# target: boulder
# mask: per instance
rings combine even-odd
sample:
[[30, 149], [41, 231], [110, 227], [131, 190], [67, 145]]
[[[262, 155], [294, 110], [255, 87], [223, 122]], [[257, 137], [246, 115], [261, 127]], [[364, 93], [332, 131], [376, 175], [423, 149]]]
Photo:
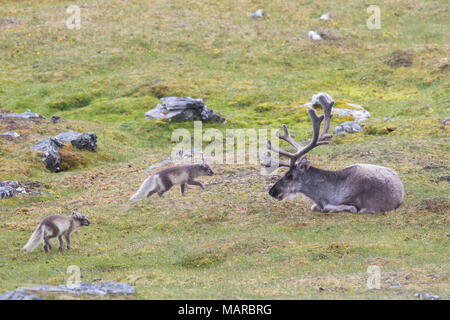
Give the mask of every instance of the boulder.
[[23, 291], [15, 290], [17, 291], [13, 291], [7, 292], [5, 293], [0, 296], [0, 300], [42, 300], [42, 299], [33, 294], [27, 293]]
[[9, 140], [13, 140], [20, 137], [21, 136], [17, 133], [15, 132], [11, 132], [10, 131], [0, 134], [0, 137], [5, 138]]
[[0, 187], [0, 199], [5, 199], [10, 198], [15, 196], [15, 189], [11, 187], [7, 186], [2, 186], [4, 187]]
[[363, 131], [363, 128], [358, 122], [354, 121], [348, 121], [350, 122], [345, 122], [340, 124], [335, 127], [335, 133], [336, 135], [340, 134], [351, 133], [355, 133]]
[[48, 138], [40, 141], [35, 145], [30, 148], [32, 151], [43, 152], [43, 156], [42, 160], [45, 164], [46, 168], [53, 172], [60, 172], [61, 162], [61, 157], [59, 153], [59, 149], [63, 146], [63, 142], [59, 141], [58, 139], [52, 138]]
[[31, 119], [44, 119], [46, 118], [42, 116], [36, 113], [35, 113], [28, 109], [25, 112], [21, 113], [7, 113], [0, 115], [4, 118], [15, 118], [28, 120]]
[[121, 294], [134, 295], [135, 291], [134, 286], [126, 283], [112, 282], [105, 282], [103, 283], [92, 284], [88, 283], [82, 283], [78, 285], [60, 285], [56, 286], [46, 285], [42, 285], [30, 287], [20, 287], [16, 290], [21, 292], [25, 291], [42, 292], [61, 292], [75, 294], [85, 294], [104, 295], [108, 294], [113, 295]]
[[167, 120], [176, 122], [200, 120], [204, 122], [211, 122], [224, 123], [226, 120], [215, 113], [210, 109], [206, 107], [202, 99], [196, 99], [189, 97], [165, 97], [161, 99], [162, 103], [155, 106], [157, 107], [145, 113], [146, 119]]
[[94, 133], [90, 132], [85, 134], [79, 133], [72, 131], [67, 131], [69, 132], [61, 133], [54, 137], [59, 140], [65, 142], [69, 142], [76, 148], [81, 150], [85, 150], [93, 152], [97, 151], [97, 137]]
[[30, 148], [32, 151], [43, 152], [43, 156], [42, 160], [45, 164], [46, 168], [54, 172], [61, 172], [61, 156], [59, 151], [63, 146], [65, 142], [69, 142], [76, 148], [81, 150], [85, 150], [94, 152], [97, 151], [97, 137], [94, 133], [90, 132], [85, 134], [81, 133], [77, 133], [73, 131], [69, 131], [57, 135], [57, 136], [41, 140], [35, 145]]

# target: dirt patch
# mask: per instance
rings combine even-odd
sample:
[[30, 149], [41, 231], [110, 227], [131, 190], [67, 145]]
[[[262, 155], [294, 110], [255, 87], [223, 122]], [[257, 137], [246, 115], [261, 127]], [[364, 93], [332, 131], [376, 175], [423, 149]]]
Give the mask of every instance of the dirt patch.
[[430, 198], [432, 199], [427, 199], [422, 201], [421, 206], [423, 209], [435, 212], [437, 211], [448, 212], [450, 209], [450, 201], [440, 198]]
[[385, 63], [394, 68], [403, 67], [408, 67], [412, 65], [413, 60], [413, 56], [412, 52], [404, 50], [397, 50], [393, 52], [385, 59]]
[[18, 24], [22, 21], [19, 19], [7, 17], [0, 17], [0, 27], [14, 25], [14, 24]]

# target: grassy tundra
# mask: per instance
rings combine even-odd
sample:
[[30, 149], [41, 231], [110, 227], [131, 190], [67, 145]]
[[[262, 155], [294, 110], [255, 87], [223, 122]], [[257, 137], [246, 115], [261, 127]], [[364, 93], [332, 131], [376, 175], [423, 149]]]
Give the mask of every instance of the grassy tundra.
[[[0, 120], [0, 132], [15, 131], [24, 136], [17, 143], [0, 138], [0, 180], [41, 181], [48, 194], [0, 200], [0, 293], [33, 284], [64, 284], [68, 265], [81, 267], [83, 282], [122, 281], [136, 285], [136, 298], [292, 298], [412, 298], [415, 292], [427, 292], [449, 298], [449, 133], [440, 120], [450, 116], [448, 1], [268, 1], [188, 1], [120, 1], [85, 1], [88, 6], [81, 9], [81, 30], [67, 29], [65, 7], [73, 1], [0, 1], [0, 108], [18, 112], [30, 109], [49, 118], [57, 114], [66, 120], [60, 124], [26, 122], [12, 129]], [[311, 125], [305, 108], [294, 108], [319, 91], [328, 92], [338, 104], [348, 100], [363, 105], [372, 113], [363, 132], [335, 137], [330, 145], [315, 149], [308, 157], [315, 166], [336, 170], [355, 163], [371, 163], [396, 169], [405, 186], [405, 201], [398, 210], [384, 214], [327, 214], [310, 211], [311, 202], [303, 197], [278, 203], [265, 190], [275, 179], [259, 175], [258, 165], [213, 165], [216, 176], [202, 178], [207, 190], [191, 187], [183, 198], [175, 187], [165, 195], [131, 205], [128, 200], [146, 176], [145, 168], [167, 157], [172, 147], [171, 132], [176, 128], [193, 128], [191, 123], [176, 124], [145, 120], [144, 113], [155, 106], [161, 96], [203, 97], [207, 106], [227, 117], [227, 124], [206, 125], [202, 128], [279, 128], [284, 122], [299, 141], [311, 137]], [[72, 251], [43, 253], [40, 248], [27, 255], [20, 251], [41, 219], [49, 214], [69, 214], [73, 209], [85, 214], [93, 224], [72, 236]], [[99, 138], [99, 151], [92, 153], [66, 149], [67, 171], [51, 174], [28, 148], [40, 139], [68, 130], [95, 132]], [[381, 7], [381, 30], [368, 30], [366, 8], [372, 3]], [[371, 264], [381, 267], [381, 289], [368, 291], [366, 270]], [[411, 66], [399, 66], [394, 50], [405, 50], [413, 57]], [[316, 43], [307, 39], [308, 30], [321, 30], [329, 37]], [[262, 19], [250, 19], [247, 14], [263, 7], [268, 16]], [[325, 11], [333, 15], [331, 22], [318, 19]], [[349, 119], [333, 118], [332, 127]]]

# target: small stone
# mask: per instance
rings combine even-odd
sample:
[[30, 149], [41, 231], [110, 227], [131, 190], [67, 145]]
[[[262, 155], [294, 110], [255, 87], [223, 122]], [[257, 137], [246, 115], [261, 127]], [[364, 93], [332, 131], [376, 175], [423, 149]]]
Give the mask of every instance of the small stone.
[[330, 13], [324, 13], [326, 14], [322, 14], [320, 18], [318, 19], [323, 20], [325, 21], [330, 20], [331, 16]]
[[250, 14], [250, 17], [253, 18], [261, 18], [265, 16], [265, 11], [264, 13], [263, 9], [259, 9], [255, 11], [256, 12]]
[[51, 122], [55, 124], [56, 124], [62, 121], [63, 119], [59, 116], [52, 116], [51, 118]]
[[428, 293], [424, 292], [425, 293], [418, 293], [414, 294], [414, 298], [415, 297], [422, 300], [440, 300], [440, 296], [436, 295], [432, 295]]
[[322, 40], [322, 38], [319, 33], [318, 33], [315, 31], [309, 31], [308, 34], [308, 36], [311, 40], [318, 41]]

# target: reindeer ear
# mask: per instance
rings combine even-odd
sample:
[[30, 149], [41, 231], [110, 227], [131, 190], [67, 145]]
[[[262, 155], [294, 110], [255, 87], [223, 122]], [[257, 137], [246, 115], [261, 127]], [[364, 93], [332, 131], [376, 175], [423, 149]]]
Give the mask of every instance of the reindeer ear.
[[301, 170], [301, 171], [305, 171], [309, 169], [310, 167], [310, 163], [306, 157], [304, 157], [304, 159], [303, 157], [299, 163], [298, 162], [297, 168]]

